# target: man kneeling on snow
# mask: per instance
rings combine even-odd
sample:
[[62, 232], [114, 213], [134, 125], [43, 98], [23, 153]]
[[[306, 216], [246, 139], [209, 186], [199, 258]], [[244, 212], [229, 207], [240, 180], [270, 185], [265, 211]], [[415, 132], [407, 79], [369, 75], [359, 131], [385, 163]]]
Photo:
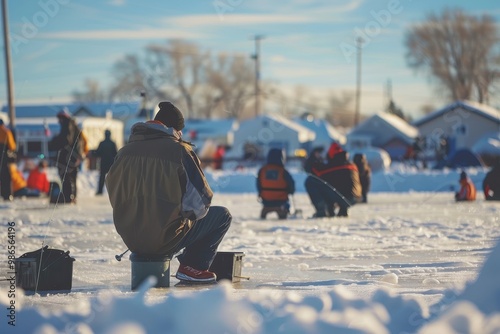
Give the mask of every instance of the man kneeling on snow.
[[217, 280], [215, 273], [208, 271], [217, 251], [218, 247], [229, 227], [232, 219], [231, 215], [225, 207], [210, 206], [213, 194], [200, 167], [199, 160], [189, 144], [181, 139], [184, 120], [182, 113], [171, 102], [161, 102], [155, 120], [133, 125], [129, 142], [119, 151], [111, 168], [106, 177], [106, 185], [113, 210], [114, 226], [131, 252], [144, 256], [167, 255], [171, 256], [184, 249], [183, 253], [177, 257], [180, 263], [176, 278], [181, 280], [197, 282], [209, 282]]

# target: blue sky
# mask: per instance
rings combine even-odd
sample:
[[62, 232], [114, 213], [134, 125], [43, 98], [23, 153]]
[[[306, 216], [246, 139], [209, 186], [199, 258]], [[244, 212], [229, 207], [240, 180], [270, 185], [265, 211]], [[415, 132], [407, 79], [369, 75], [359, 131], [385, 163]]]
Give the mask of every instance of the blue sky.
[[[385, 101], [385, 85], [391, 79], [393, 99], [405, 111], [417, 115], [423, 103], [441, 107], [444, 102], [424, 73], [415, 73], [405, 62], [404, 31], [411, 25], [423, 20], [427, 13], [440, 11], [446, 7], [459, 7], [471, 14], [489, 13], [499, 20], [500, 7], [490, 0], [472, 1], [435, 0], [431, 1], [401, 0], [295, 0], [283, 1], [243, 0], [176, 1], [154, 0], [8, 0], [8, 8], [16, 103], [47, 103], [68, 101], [72, 91], [82, 89], [85, 78], [97, 79], [104, 87], [109, 83], [112, 65], [125, 54], [140, 54], [146, 45], [161, 42], [171, 38], [181, 38], [194, 42], [213, 53], [224, 52], [239, 53], [251, 55], [254, 51], [253, 35], [265, 35], [261, 43], [262, 68], [261, 79], [273, 81], [285, 90], [292, 91], [295, 85], [310, 86], [309, 91], [319, 97], [328, 92], [354, 91], [356, 83], [356, 59], [353, 50], [356, 36], [363, 34], [366, 41], [363, 50], [361, 112], [369, 115], [381, 110]], [[0, 68], [0, 104], [6, 104], [5, 68], [3, 64]]]

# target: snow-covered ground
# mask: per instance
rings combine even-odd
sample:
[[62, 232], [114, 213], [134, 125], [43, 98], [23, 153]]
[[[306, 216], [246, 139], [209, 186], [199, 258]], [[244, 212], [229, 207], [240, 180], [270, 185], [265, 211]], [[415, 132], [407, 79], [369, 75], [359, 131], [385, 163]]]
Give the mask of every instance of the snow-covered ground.
[[[452, 187], [457, 188], [459, 171], [421, 171], [400, 167], [374, 174], [369, 204], [359, 204], [350, 209], [348, 218], [312, 219], [313, 209], [303, 189], [304, 174], [292, 171], [299, 191], [294, 197], [295, 206], [303, 211], [303, 216], [283, 221], [272, 215], [265, 221], [258, 219], [260, 208], [255, 192], [255, 171], [206, 173], [215, 191], [214, 204], [228, 207], [233, 216], [233, 223], [219, 250], [244, 252], [242, 275], [251, 278], [237, 283], [225, 283], [193, 289], [174, 287], [178, 280], [171, 277], [171, 288], [148, 288], [147, 283], [137, 292], [131, 292], [131, 266], [126, 255], [120, 263], [114, 257], [126, 249], [114, 228], [111, 209], [107, 197], [94, 197], [98, 173], [86, 172], [79, 175], [79, 200], [77, 205], [54, 207], [41, 199], [17, 200], [10, 203], [0, 202], [2, 232], [0, 239], [1, 273], [7, 273], [8, 222], [15, 222], [16, 257], [45, 245], [68, 251], [74, 259], [72, 293], [24, 296], [18, 288], [14, 297], [9, 297], [9, 281], [0, 281], [1, 333], [196, 333], [403, 333], [500, 333], [500, 246], [496, 246], [500, 232], [500, 202], [485, 202], [481, 190], [481, 183], [487, 169], [466, 170], [478, 187], [478, 200], [471, 203], [454, 203]], [[12, 302], [15, 306], [15, 327], [8, 324]], [[179, 262], [172, 260], [171, 273], [175, 273]]]

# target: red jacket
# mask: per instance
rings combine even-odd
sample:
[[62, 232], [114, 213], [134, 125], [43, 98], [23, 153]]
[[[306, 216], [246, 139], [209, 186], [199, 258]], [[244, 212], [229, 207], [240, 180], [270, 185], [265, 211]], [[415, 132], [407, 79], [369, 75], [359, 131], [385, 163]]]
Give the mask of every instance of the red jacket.
[[27, 187], [33, 189], [37, 189], [41, 192], [45, 193], [49, 193], [50, 185], [45, 172], [40, 171], [38, 168], [34, 168], [30, 173], [27, 182]]

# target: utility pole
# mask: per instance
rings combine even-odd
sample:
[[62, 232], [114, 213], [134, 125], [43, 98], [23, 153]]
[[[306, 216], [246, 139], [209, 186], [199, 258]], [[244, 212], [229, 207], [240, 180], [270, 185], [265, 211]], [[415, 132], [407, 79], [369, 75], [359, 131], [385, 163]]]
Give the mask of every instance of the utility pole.
[[2, 0], [2, 10], [3, 28], [4, 48], [5, 58], [5, 62], [7, 81], [7, 92], [8, 110], [10, 125], [10, 127], [15, 137], [15, 118], [14, 95], [14, 89], [12, 71], [10, 51], [10, 47], [9, 32], [8, 21], [7, 0]]
[[256, 35], [252, 38], [255, 40], [255, 54], [252, 55], [252, 59], [256, 60], [255, 61], [255, 116], [257, 117], [260, 113], [260, 41], [265, 37], [262, 35]]
[[387, 102], [385, 107], [387, 107], [392, 101], [393, 100], [392, 95], [392, 83], [391, 79], [388, 79], [387, 84]]
[[355, 111], [354, 126], [357, 126], [359, 121], [360, 106], [361, 90], [361, 61], [362, 49], [361, 44], [363, 43], [363, 39], [359, 36], [356, 40], [357, 46], [357, 63], [356, 88], [355, 107]]

